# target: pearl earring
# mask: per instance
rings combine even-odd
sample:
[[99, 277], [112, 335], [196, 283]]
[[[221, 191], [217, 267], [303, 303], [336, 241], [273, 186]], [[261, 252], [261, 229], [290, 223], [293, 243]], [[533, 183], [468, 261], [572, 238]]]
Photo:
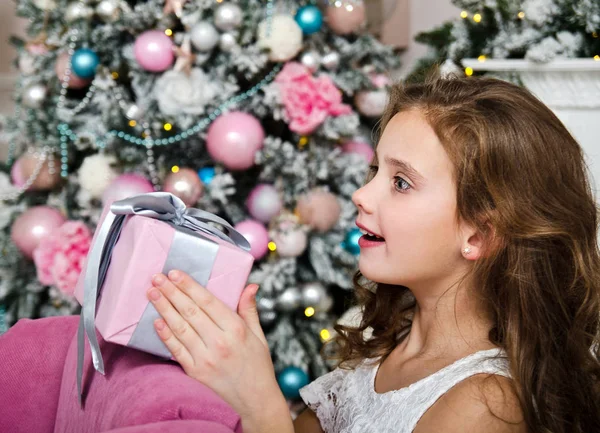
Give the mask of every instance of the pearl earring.
[[465, 249], [464, 247], [463, 253], [465, 254], [469, 254], [471, 251], [471, 249], [468, 245]]

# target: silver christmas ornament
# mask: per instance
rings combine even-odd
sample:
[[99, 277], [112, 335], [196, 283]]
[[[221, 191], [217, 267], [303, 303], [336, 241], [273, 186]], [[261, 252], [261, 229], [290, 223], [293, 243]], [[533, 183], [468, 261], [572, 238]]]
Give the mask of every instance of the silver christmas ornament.
[[233, 34], [227, 33], [223, 33], [222, 35], [221, 33], [219, 47], [222, 51], [229, 52], [233, 50], [236, 47], [237, 43], [237, 41]]
[[318, 52], [314, 51], [309, 51], [302, 54], [301, 59], [301, 63], [309, 69], [312, 73], [316, 72], [319, 68], [321, 63], [321, 57]]
[[325, 287], [320, 283], [315, 281], [303, 285], [301, 290], [302, 304], [305, 307], [313, 307], [318, 312], [327, 312], [333, 306], [333, 299], [329, 295]]
[[340, 56], [338, 52], [329, 52], [323, 56], [321, 60], [321, 64], [327, 69], [330, 70], [334, 70], [338, 68], [340, 61]]
[[212, 24], [204, 21], [201, 21], [193, 26], [190, 32], [191, 43], [197, 50], [202, 51], [209, 51], [213, 49], [219, 42], [219, 34], [215, 28]]
[[230, 31], [237, 28], [242, 23], [243, 17], [243, 13], [241, 9], [238, 5], [230, 3], [225, 3], [218, 7], [215, 12], [215, 26], [219, 29], [223, 31]]
[[277, 310], [284, 312], [293, 312], [297, 310], [301, 305], [302, 301], [302, 296], [300, 291], [295, 287], [290, 287], [292, 288], [285, 289], [279, 296], [276, 301], [276, 306]]
[[69, 23], [82, 19], [87, 20], [91, 19], [95, 11], [90, 7], [86, 5], [79, 2], [73, 2], [68, 5], [65, 14], [65, 20]]
[[108, 22], [112, 22], [116, 21], [119, 17], [120, 13], [119, 2], [118, 0], [102, 0], [97, 4], [95, 9], [96, 13], [103, 21]]
[[262, 326], [269, 326], [275, 322], [278, 316], [276, 312], [272, 311], [267, 311], [269, 312], [259, 312], [259, 320]]
[[141, 109], [137, 105], [133, 103], [126, 107], [125, 112], [126, 117], [131, 120], [139, 120], [141, 116]]
[[47, 88], [42, 84], [36, 83], [38, 84], [32, 84], [26, 87], [23, 92], [22, 101], [23, 105], [29, 108], [40, 108], [46, 98], [47, 94]]

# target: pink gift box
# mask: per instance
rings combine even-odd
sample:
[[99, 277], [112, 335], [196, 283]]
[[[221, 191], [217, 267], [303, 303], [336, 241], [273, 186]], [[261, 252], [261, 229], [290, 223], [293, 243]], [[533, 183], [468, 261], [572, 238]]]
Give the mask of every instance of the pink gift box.
[[[186, 272], [235, 312], [253, 264], [253, 257], [248, 251], [213, 235], [184, 228], [171, 223], [140, 215], [128, 215], [125, 220], [119, 237], [112, 251], [112, 255], [103, 285], [99, 290], [95, 321], [95, 327], [105, 340], [121, 345], [128, 346], [170, 359], [170, 353], [155, 331], [153, 325], [154, 320], [160, 317], [145, 295], [152, 285], [151, 280], [153, 275], [176, 269]], [[85, 271], [85, 266], [76, 287], [75, 296], [83, 306]], [[99, 228], [110, 211], [108, 207], [104, 210]], [[98, 229], [92, 244], [97, 241]]]

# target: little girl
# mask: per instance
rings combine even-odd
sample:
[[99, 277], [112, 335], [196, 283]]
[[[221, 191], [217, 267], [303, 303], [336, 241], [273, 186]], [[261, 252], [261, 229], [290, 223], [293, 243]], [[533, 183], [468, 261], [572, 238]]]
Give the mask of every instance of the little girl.
[[598, 340], [600, 325], [600, 260], [597, 241], [597, 208], [587, 179], [582, 149], [552, 112], [524, 89], [497, 79], [438, 79], [426, 84], [393, 87], [381, 125], [381, 134], [367, 184], [355, 193], [353, 200], [358, 209], [357, 224], [363, 231], [355, 294], [363, 315], [358, 326], [337, 326], [338, 336], [334, 342], [341, 366], [300, 390], [308, 408], [293, 423], [277, 382], [254, 302], [257, 285], [247, 286], [236, 315], [181, 271], [155, 277], [149, 296], [164, 320], [157, 320], [156, 330], [187, 374], [212, 388], [240, 414], [245, 433], [494, 432], [571, 433], [595, 432], [600, 430], [600, 369]]

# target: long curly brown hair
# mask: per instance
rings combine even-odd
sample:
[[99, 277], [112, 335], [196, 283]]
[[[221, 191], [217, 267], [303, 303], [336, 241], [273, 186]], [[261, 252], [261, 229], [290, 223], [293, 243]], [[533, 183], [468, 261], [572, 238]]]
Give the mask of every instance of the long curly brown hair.
[[[507, 82], [490, 78], [435, 78], [423, 84], [395, 85], [390, 90], [390, 100], [380, 123], [380, 133], [397, 112], [417, 109], [423, 114], [434, 130], [453, 163], [457, 194], [457, 217], [478, 228], [491, 247], [473, 266], [468, 275], [491, 311], [494, 324], [489, 340], [506, 351], [515, 390], [520, 399], [524, 417], [530, 431], [537, 433], [587, 433], [600, 430], [600, 260], [597, 235], [598, 210], [587, 175], [582, 149], [552, 111], [525, 89]], [[358, 271], [355, 277], [355, 301], [362, 311], [361, 323], [357, 327], [336, 325], [337, 337], [332, 341], [340, 365], [351, 366], [363, 359], [388, 356], [409, 328], [416, 301], [407, 287], [382, 284], [366, 280]]]

